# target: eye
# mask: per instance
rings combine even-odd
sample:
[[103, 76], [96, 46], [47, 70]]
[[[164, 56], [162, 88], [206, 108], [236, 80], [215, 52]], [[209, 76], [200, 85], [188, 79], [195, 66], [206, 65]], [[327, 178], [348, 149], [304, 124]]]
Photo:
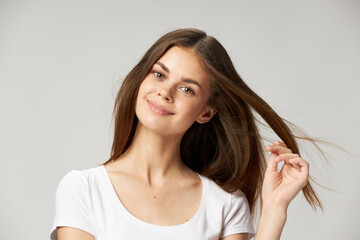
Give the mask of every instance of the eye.
[[156, 71], [152, 72], [154, 73], [155, 77], [160, 79], [164, 79], [166, 77], [161, 73]]
[[181, 88], [181, 90], [182, 88], [184, 92], [188, 94], [193, 94], [194, 95], [195, 94], [193, 90], [190, 88], [185, 86]]

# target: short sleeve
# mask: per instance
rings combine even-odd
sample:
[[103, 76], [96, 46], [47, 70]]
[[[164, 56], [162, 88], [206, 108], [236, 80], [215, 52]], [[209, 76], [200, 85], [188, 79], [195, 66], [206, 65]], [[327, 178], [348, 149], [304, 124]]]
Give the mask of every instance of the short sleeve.
[[223, 228], [220, 234], [219, 239], [233, 234], [242, 233], [248, 233], [250, 240], [255, 234], [255, 232], [251, 220], [250, 210], [248, 202], [246, 197], [242, 191], [238, 190], [238, 191], [231, 193], [231, 206], [229, 209], [228, 213], [225, 217]]
[[65, 226], [80, 229], [94, 235], [91, 225], [89, 209], [89, 190], [88, 188], [89, 184], [84, 175], [81, 171], [72, 170], [62, 178], [57, 188], [55, 200], [55, 215], [50, 237], [51, 240], [57, 240], [57, 227], [61, 226]]

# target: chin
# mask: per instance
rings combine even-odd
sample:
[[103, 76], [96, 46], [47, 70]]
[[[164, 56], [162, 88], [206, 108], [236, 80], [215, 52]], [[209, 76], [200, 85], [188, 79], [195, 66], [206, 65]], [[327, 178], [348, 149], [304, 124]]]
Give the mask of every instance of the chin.
[[166, 136], [167, 135], [178, 135], [182, 136], [185, 132], [187, 130], [182, 131], [178, 126], [170, 126], [170, 124], [165, 123], [153, 118], [149, 118], [145, 119], [139, 119], [138, 126], [138, 127], [142, 128], [148, 132], [149, 131], [157, 134]]

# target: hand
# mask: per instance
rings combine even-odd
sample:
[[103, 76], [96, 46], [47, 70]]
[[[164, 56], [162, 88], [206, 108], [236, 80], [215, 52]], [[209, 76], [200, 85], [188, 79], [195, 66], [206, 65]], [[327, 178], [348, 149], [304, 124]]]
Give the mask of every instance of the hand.
[[[307, 183], [309, 175], [309, 164], [297, 154], [294, 154], [283, 142], [276, 141], [275, 144], [266, 146], [267, 151], [271, 152], [269, 163], [265, 173], [262, 192], [263, 202], [264, 206], [273, 205], [280, 206], [286, 208]], [[277, 166], [280, 161], [284, 161], [284, 164], [280, 172], [277, 171]]]

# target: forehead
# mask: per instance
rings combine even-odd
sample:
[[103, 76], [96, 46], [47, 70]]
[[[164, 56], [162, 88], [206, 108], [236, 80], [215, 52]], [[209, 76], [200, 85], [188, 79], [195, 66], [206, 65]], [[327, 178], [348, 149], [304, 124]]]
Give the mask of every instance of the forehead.
[[188, 77], [200, 82], [207, 82], [208, 77], [206, 72], [203, 66], [201, 59], [195, 51], [189, 48], [178, 46], [173, 46], [157, 61], [164, 64], [169, 70], [171, 74], [178, 75], [182, 75], [179, 77]]

